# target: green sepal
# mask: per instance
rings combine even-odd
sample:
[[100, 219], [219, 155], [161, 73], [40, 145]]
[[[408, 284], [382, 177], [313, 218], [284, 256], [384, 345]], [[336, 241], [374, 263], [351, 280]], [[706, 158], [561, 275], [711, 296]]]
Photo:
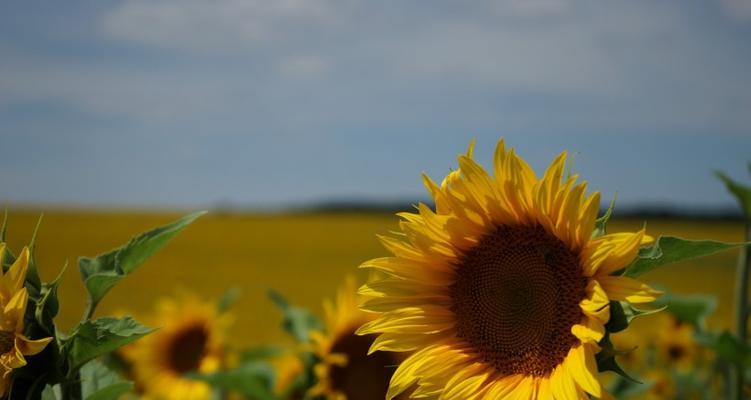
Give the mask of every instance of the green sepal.
[[89, 361], [116, 350], [121, 347], [135, 341], [152, 332], [152, 328], [145, 327], [130, 317], [117, 318], [111, 317], [103, 317], [98, 319], [85, 321], [79, 324], [66, 340], [63, 345], [63, 350], [68, 362], [68, 372], [69, 376]]
[[670, 236], [660, 236], [653, 245], [640, 249], [639, 253], [636, 259], [624, 270], [623, 275], [632, 278], [637, 277], [665, 265], [710, 255], [716, 253], [748, 245], [748, 243], [731, 243], [709, 240], [691, 240]]
[[615, 349], [607, 333], [599, 343], [601, 350], [595, 357], [598, 369], [601, 372], [610, 371], [615, 373], [624, 379], [637, 384], [642, 384], [639, 380], [635, 379], [623, 370], [617, 362], [616, 356], [627, 354], [634, 349], [624, 351]]
[[93, 258], [81, 257], [78, 261], [79, 269], [88, 294], [88, 303], [84, 319], [91, 318], [96, 307], [108, 291], [122, 279], [133, 271], [162, 248], [179, 233], [190, 224], [206, 212], [198, 212], [183, 217], [176, 221], [141, 234], [131, 239], [128, 243], [121, 247]]
[[668, 307], [664, 305], [658, 308], [645, 310], [636, 307], [628, 302], [610, 301], [610, 318], [606, 326], [606, 331], [610, 333], [615, 333], [623, 331], [630, 325], [633, 320], [637, 318], [654, 314], [664, 310]]
[[54, 323], [54, 319], [57, 315], [59, 310], [59, 301], [57, 292], [68, 263], [65, 263], [55, 279], [51, 282], [47, 283], [42, 283], [40, 293], [38, 298], [35, 302], [34, 316], [37, 324], [50, 336], [55, 336], [56, 331]]
[[615, 207], [615, 203], [617, 198], [617, 193], [613, 198], [608, 208], [603, 216], [596, 219], [594, 228], [591, 237], [593, 238], [600, 237], [607, 234], [607, 225], [613, 213]]
[[310, 332], [315, 331], [321, 331], [323, 328], [323, 324], [319, 318], [309, 311], [301, 307], [290, 305], [281, 294], [273, 290], [269, 290], [268, 294], [271, 299], [283, 312], [283, 321], [282, 325], [284, 330], [295, 338], [299, 342], [310, 342]]

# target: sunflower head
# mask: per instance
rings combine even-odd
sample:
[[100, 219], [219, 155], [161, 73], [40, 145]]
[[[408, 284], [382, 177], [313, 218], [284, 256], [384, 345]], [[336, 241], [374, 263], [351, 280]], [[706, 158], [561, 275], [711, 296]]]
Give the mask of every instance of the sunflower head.
[[701, 348], [694, 338], [695, 328], [690, 324], [682, 321], [669, 314], [662, 314], [657, 322], [657, 330], [655, 340], [655, 346], [660, 357], [660, 360], [672, 368], [676, 368], [684, 370], [688, 369], [697, 361]]
[[425, 175], [424, 182], [435, 203], [435, 210], [421, 203], [415, 213], [400, 213], [402, 238], [382, 237], [383, 244], [394, 256], [370, 260], [362, 265], [385, 273], [387, 277], [361, 287], [365, 299], [360, 308], [378, 314], [357, 331], [363, 335], [380, 334], [370, 350], [415, 351], [399, 367], [392, 379], [388, 399], [415, 385], [413, 397], [441, 396], [446, 399], [489, 398], [539, 398], [572, 399], [603, 396], [595, 360], [610, 314], [610, 301], [651, 302], [659, 293], [633, 279], [617, 274], [635, 258], [641, 245], [653, 240], [642, 231], [593, 236], [600, 200], [599, 193], [586, 194], [587, 183], [565, 174], [566, 152], [558, 156], [541, 177], [500, 140], [494, 155], [493, 174], [488, 173], [472, 159], [472, 148], [458, 159], [459, 169], [450, 173], [439, 186]]
[[369, 355], [369, 351], [375, 339], [374, 335], [360, 336], [356, 334], [357, 328], [372, 319], [372, 316], [358, 309], [355, 280], [349, 277], [337, 293], [335, 301], [324, 301], [325, 323], [326, 332], [316, 332], [312, 335], [314, 352], [320, 361], [313, 369], [318, 383], [309, 390], [311, 396], [322, 396], [331, 400], [382, 400], [387, 392], [389, 381], [398, 363], [398, 358], [389, 353], [379, 352]]
[[123, 349], [123, 355], [132, 367], [132, 374], [137, 386], [147, 398], [162, 399], [174, 399], [201, 400], [210, 398], [211, 392], [209, 385], [203, 382], [185, 378], [184, 375], [191, 372], [208, 373], [217, 371], [224, 365], [226, 353], [226, 340], [225, 335], [231, 321], [231, 316], [219, 313], [214, 302], [206, 302], [188, 294], [181, 294], [175, 298], [163, 299], [158, 302], [156, 311], [151, 321], [160, 329]]
[[[0, 265], [0, 398], [7, 393], [11, 383], [13, 370], [25, 366], [27, 362], [24, 356], [32, 356], [41, 352], [53, 338], [49, 337], [36, 340], [31, 340], [24, 335], [24, 321], [28, 300], [28, 293], [24, 285], [30, 256], [28, 248], [24, 247], [15, 261], [5, 272]], [[5, 260], [5, 244], [0, 242], [0, 260]]]

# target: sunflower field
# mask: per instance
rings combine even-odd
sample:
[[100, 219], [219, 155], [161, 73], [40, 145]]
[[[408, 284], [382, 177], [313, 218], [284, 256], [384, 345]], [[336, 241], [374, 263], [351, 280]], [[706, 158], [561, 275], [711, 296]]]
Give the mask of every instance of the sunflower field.
[[422, 178], [431, 201], [400, 213], [314, 212], [248, 214], [225, 211], [166, 213], [12, 209], [7, 212], [0, 232], [2, 271], [0, 278], [0, 396], [10, 399], [78, 400], [125, 399], [250, 399], [254, 400], [501, 399], [742, 399], [751, 396], [751, 353], [748, 330], [751, 301], [748, 284], [751, 267], [751, 188], [718, 172], [717, 176], [738, 201], [746, 220], [692, 220], [615, 218], [616, 199], [605, 199], [573, 169], [570, 156], [564, 151], [544, 168], [533, 168], [501, 139], [496, 145], [491, 166], [483, 166], [473, 159], [474, 141], [446, 176]]

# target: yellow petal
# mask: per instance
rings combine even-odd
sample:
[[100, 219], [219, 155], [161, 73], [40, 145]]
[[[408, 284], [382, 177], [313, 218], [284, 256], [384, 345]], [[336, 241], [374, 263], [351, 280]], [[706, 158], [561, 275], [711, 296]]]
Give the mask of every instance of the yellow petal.
[[27, 290], [24, 288], [17, 292], [5, 306], [3, 311], [6, 316], [8, 322], [13, 323], [13, 330], [16, 332], [20, 332], [23, 330], [24, 316], [28, 300], [28, 295]]
[[15, 292], [19, 290], [23, 287], [28, 267], [30, 255], [28, 247], [24, 247], [19, 255], [13, 264], [8, 270], [5, 276], [9, 285], [10, 292]]
[[578, 392], [573, 377], [567, 372], [565, 363], [561, 363], [552, 373], [550, 379], [552, 393], [555, 400], [579, 400]]
[[589, 344], [583, 344], [571, 349], [565, 361], [566, 365], [566, 369], [573, 377], [579, 387], [596, 397], [601, 397], [602, 389], [599, 380], [596, 378], [598, 373], [594, 355], [594, 346]]
[[608, 275], [627, 266], [634, 260], [638, 253], [642, 241], [644, 237], [645, 230], [632, 233], [618, 233], [605, 235], [601, 237], [590, 240], [586, 245], [582, 251], [581, 256], [583, 263], [584, 273], [586, 276], [601, 275]]
[[446, 384], [439, 398], [441, 400], [466, 400], [477, 394], [480, 389], [487, 379], [489, 375], [486, 365], [480, 363], [476, 363], [465, 367], [458, 371]]
[[627, 301], [633, 303], [647, 303], [655, 300], [664, 293], [656, 290], [639, 281], [625, 276], [604, 276], [597, 278], [610, 299], [621, 301]]
[[16, 337], [15, 346], [18, 351], [23, 355], [32, 356], [37, 354], [44, 350], [47, 345], [54, 339], [51, 337], [35, 340], [31, 340], [22, 335], [18, 334]]
[[610, 317], [610, 312], [609, 307], [610, 301], [605, 290], [601, 286], [598, 281], [593, 279], [589, 281], [586, 290], [586, 297], [580, 302], [580, 306], [585, 315], [596, 318], [603, 323], [607, 323]]

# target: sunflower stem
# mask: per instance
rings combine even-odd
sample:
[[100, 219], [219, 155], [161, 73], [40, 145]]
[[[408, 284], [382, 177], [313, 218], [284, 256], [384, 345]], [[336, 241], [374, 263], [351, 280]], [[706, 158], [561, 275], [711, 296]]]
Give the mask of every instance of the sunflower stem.
[[[735, 322], [737, 338], [741, 344], [746, 344], [748, 339], [748, 334], [747, 323], [750, 310], [749, 307], [749, 275], [751, 271], [751, 246], [746, 246], [740, 251], [736, 279], [736, 318]], [[740, 362], [735, 368], [733, 387], [733, 399], [738, 400], [744, 399], [743, 384], [744, 386], [745, 370], [744, 366]], [[747, 215], [745, 219], [745, 232], [746, 242], [751, 241], [751, 216]]]

